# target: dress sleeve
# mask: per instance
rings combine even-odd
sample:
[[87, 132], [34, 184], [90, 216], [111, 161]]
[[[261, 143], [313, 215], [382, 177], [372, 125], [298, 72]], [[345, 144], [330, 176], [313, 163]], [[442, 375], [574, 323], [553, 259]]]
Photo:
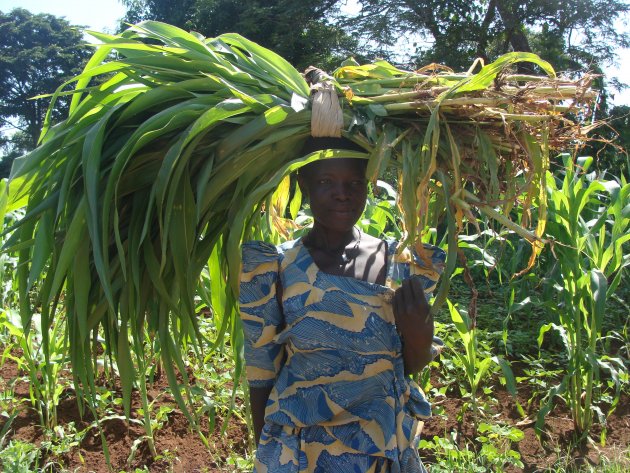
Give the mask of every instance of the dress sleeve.
[[427, 298], [430, 299], [445, 265], [446, 253], [438, 247], [427, 244], [419, 245], [414, 249], [404, 248], [399, 254], [396, 250], [396, 241], [391, 246], [394, 253], [392, 257], [392, 263], [387, 282], [389, 287], [393, 289], [398, 288], [403, 280], [412, 276], [418, 277], [422, 282]]
[[242, 265], [239, 302], [240, 312], [244, 333], [244, 349], [247, 379], [251, 387], [272, 387], [284, 360], [284, 345], [276, 343], [276, 335], [281, 331], [284, 324], [283, 315], [276, 293], [279, 278], [278, 269], [281, 256], [275, 246], [262, 242], [253, 241], [242, 244]]

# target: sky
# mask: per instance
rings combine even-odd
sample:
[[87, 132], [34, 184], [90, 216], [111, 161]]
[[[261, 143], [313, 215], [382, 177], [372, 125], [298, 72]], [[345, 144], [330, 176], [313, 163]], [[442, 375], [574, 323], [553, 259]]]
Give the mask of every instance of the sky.
[[114, 32], [117, 25], [117, 20], [123, 17], [126, 9], [118, 0], [39, 0], [0, 0], [0, 11], [5, 13], [13, 9], [18, 7], [26, 9], [34, 13], [47, 13], [64, 17], [72, 24], [84, 26], [100, 31]]
[[[125, 8], [119, 0], [0, 0], [0, 11], [7, 12], [17, 7], [24, 8], [34, 13], [48, 13], [58, 16], [64, 16], [71, 24], [82, 25], [98, 31], [114, 32], [118, 21], [124, 14]], [[619, 51], [618, 66], [608, 68], [607, 73], [618, 78], [629, 87], [620, 93], [615, 93], [613, 103], [617, 105], [630, 105], [630, 49]], [[348, 1], [353, 4], [353, 0]]]

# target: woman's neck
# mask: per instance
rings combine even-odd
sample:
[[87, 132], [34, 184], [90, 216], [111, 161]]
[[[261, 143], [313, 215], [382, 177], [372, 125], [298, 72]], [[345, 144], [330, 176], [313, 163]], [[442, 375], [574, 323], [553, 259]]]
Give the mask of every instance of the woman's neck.
[[373, 283], [384, 285], [386, 278], [387, 244], [382, 240], [360, 232], [357, 227], [345, 232], [329, 232], [327, 228], [314, 227], [302, 240], [318, 269], [325, 273], [351, 277]]
[[354, 241], [360, 239], [360, 231], [358, 228], [354, 227], [346, 231], [335, 231], [319, 225], [316, 222], [311, 230], [310, 230], [305, 239], [308, 246], [316, 247], [317, 249], [330, 252], [337, 252], [348, 246]]

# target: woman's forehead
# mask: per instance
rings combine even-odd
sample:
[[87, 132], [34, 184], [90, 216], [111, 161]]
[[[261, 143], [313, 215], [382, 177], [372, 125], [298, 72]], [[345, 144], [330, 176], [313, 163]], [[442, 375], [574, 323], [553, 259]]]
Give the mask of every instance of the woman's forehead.
[[300, 168], [299, 172], [301, 175], [314, 174], [334, 174], [332, 175], [349, 173], [358, 174], [364, 176], [367, 168], [367, 160], [355, 158], [330, 158], [312, 162]]

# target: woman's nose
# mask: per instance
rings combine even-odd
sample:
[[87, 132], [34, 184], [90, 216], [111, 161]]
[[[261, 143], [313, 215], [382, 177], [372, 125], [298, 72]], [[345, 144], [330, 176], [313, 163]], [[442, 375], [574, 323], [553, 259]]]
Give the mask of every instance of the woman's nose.
[[341, 200], [346, 200], [351, 198], [353, 191], [351, 183], [339, 182], [335, 184], [334, 191], [334, 197]]

